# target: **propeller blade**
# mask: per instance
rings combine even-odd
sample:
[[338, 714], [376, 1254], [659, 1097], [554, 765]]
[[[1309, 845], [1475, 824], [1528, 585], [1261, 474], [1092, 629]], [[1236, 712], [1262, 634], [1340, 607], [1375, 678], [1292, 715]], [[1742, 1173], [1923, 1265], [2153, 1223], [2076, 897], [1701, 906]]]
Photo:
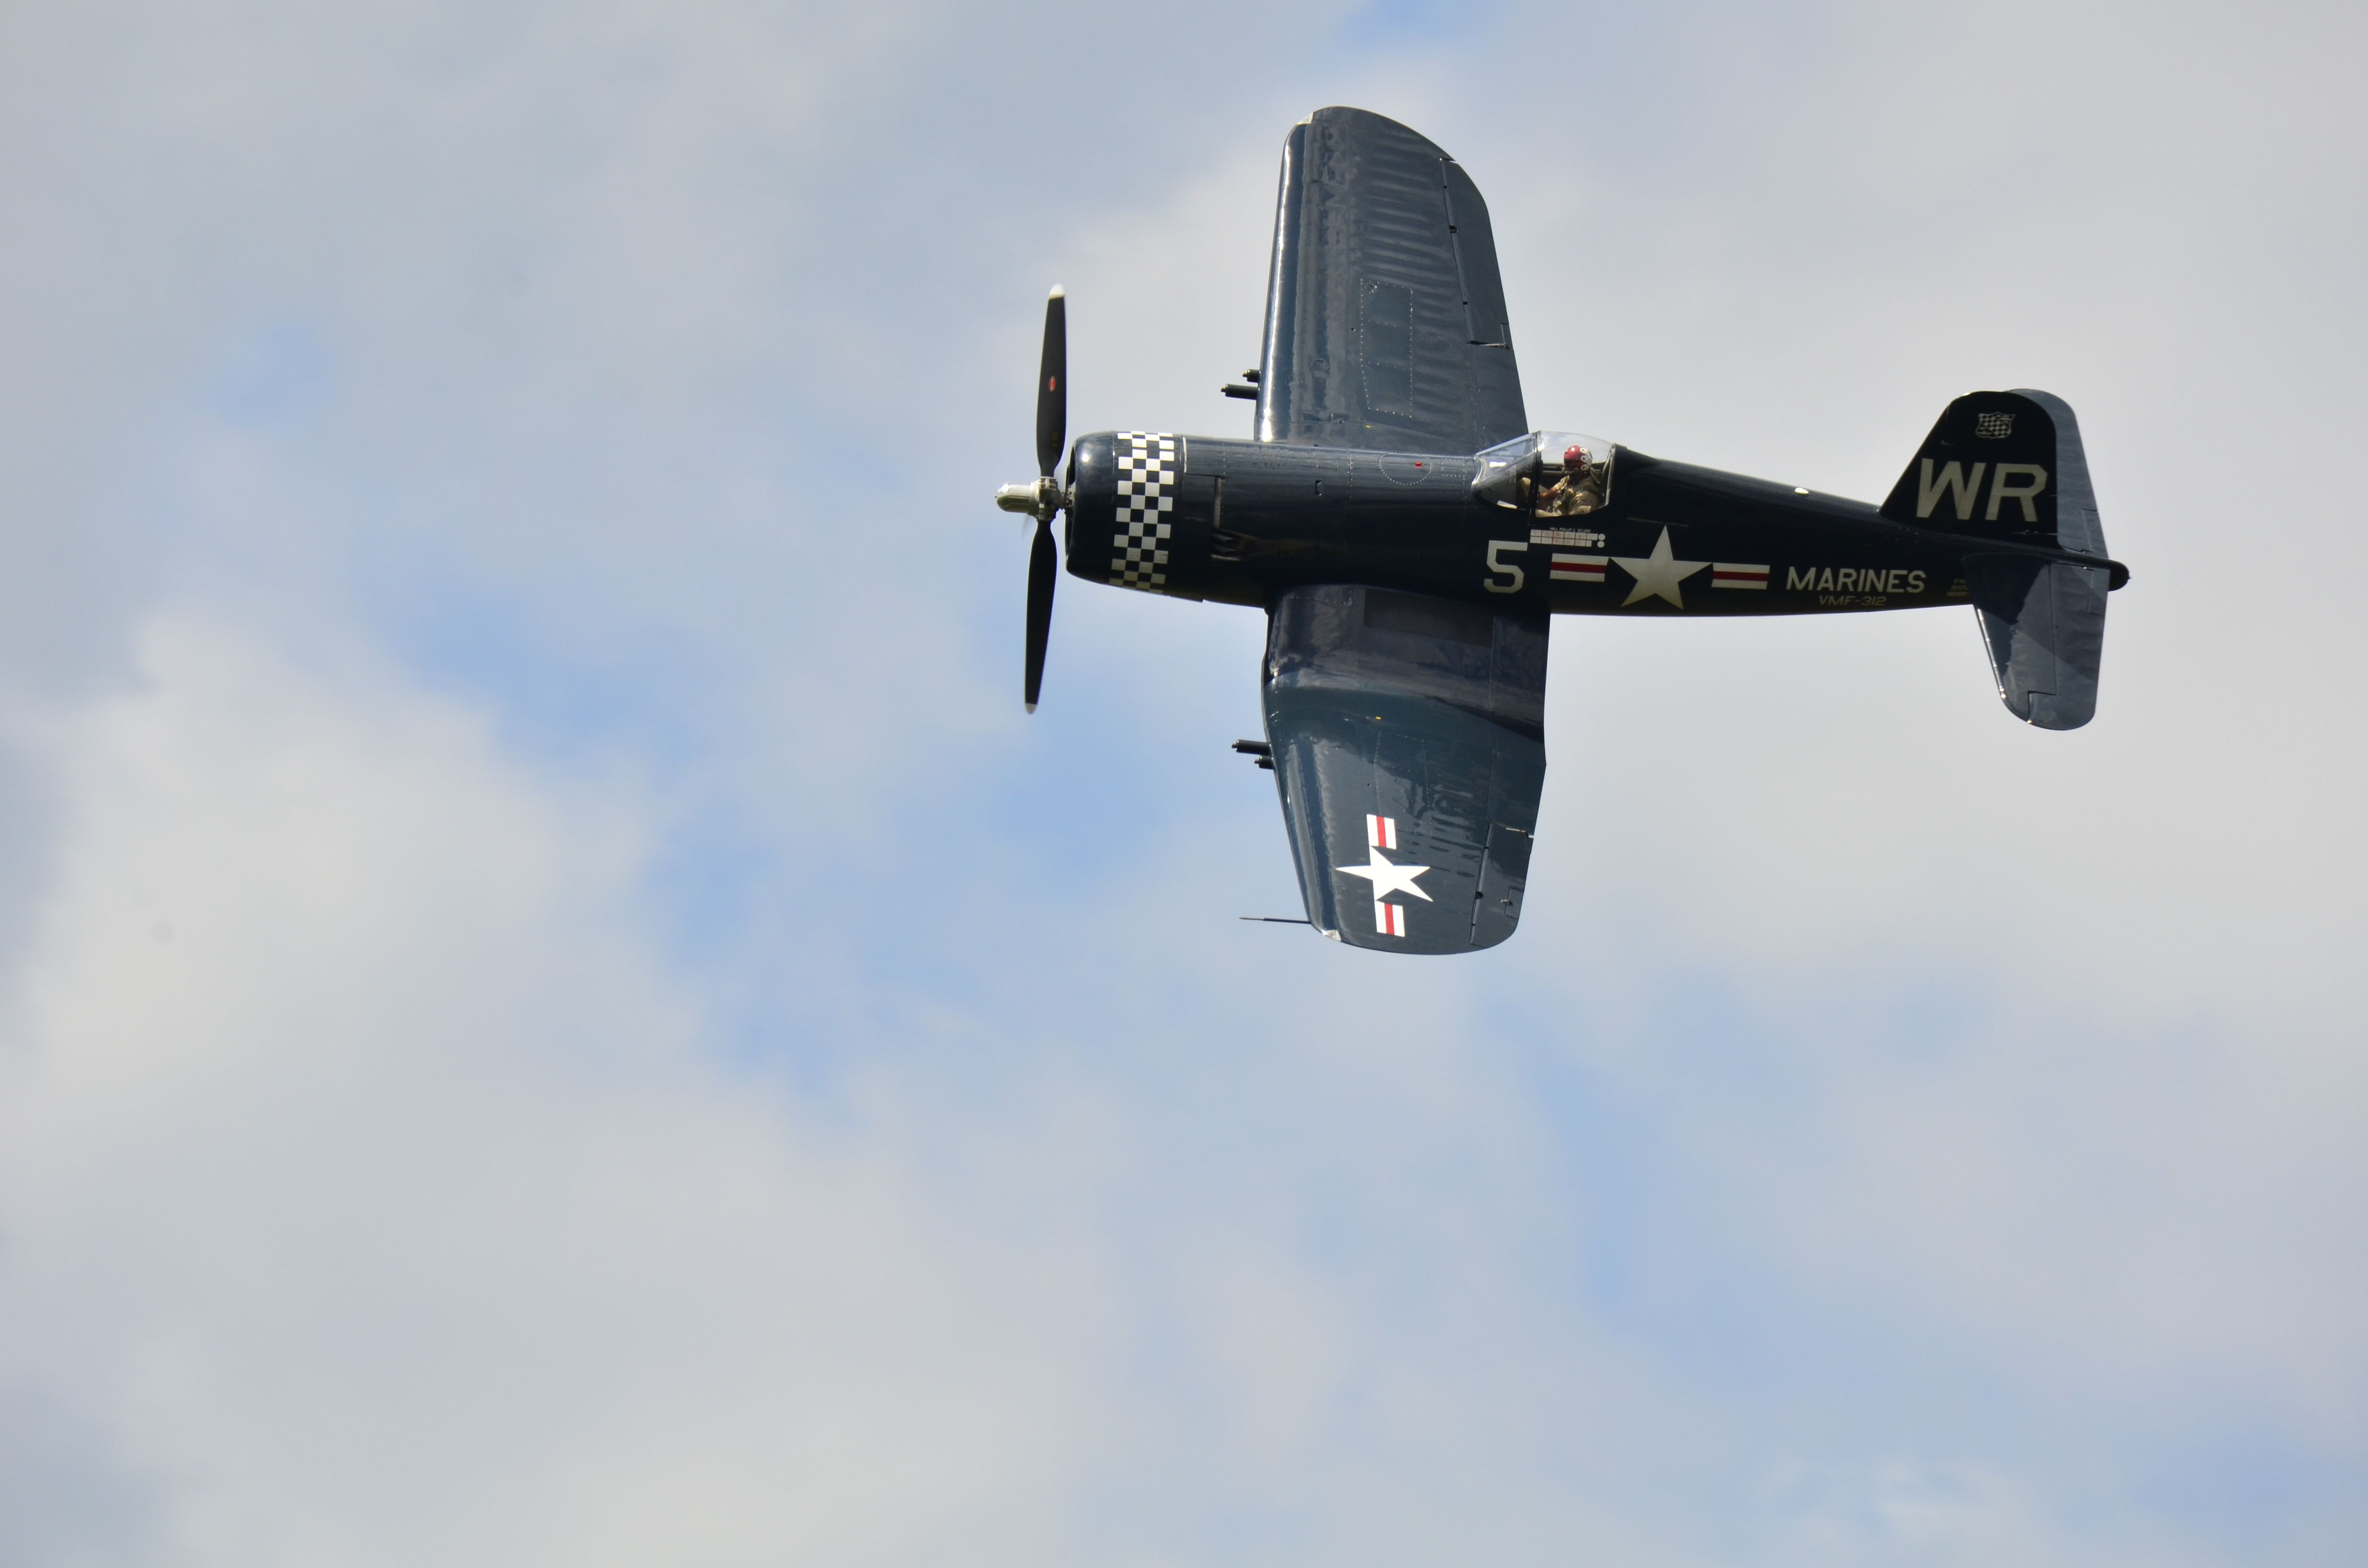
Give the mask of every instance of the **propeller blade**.
[[1028, 585], [1024, 700], [1026, 711], [1032, 713], [1037, 708], [1049, 635], [1049, 631], [1057, 572], [1056, 551], [1049, 521], [1040, 517], [1032, 544]]
[[1065, 445], [1066, 397], [1064, 290], [1056, 284], [1047, 301], [1042, 351], [1037, 387], [1036, 444], [1041, 475], [1053, 475]]

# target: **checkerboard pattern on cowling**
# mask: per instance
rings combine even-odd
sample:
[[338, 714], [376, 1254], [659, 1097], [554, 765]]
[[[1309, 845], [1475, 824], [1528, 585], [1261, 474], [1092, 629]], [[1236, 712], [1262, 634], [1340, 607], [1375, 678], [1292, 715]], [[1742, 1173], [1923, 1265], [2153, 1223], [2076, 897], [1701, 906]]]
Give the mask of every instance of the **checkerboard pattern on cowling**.
[[1117, 437], [1117, 518], [1121, 530], [1114, 538], [1110, 582], [1116, 585], [1156, 589], [1165, 585], [1172, 526], [1169, 520], [1179, 468], [1180, 440], [1174, 435], [1125, 431]]

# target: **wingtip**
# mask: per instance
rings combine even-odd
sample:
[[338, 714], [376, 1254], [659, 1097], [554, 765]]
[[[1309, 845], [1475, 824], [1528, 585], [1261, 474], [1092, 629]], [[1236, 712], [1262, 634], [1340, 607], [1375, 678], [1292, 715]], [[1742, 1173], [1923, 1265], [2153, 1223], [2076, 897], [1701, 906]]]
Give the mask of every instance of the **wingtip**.
[[1056, 283], [1051, 290], [1047, 299], [1057, 300], [1064, 299], [1065, 294], [1064, 287]]
[[1033, 702], [1025, 702], [1024, 707], [1025, 713], [1032, 715], [1037, 710], [1037, 704]]

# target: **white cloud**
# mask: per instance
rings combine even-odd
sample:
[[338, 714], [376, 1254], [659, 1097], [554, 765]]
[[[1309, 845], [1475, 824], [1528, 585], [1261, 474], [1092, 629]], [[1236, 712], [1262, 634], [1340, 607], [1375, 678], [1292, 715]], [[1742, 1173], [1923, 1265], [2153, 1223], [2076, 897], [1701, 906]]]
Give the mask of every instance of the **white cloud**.
[[554, 799], [501, 762], [480, 719], [370, 679], [301, 674], [233, 631], [188, 619], [158, 622], [143, 637], [143, 688], [70, 720], [54, 739], [74, 800], [59, 880], [25, 972], [6, 1109], [9, 1373], [106, 1420], [132, 1467], [164, 1492], [177, 1562], [747, 1562], [792, 1555], [898, 1557], [986, 1530], [1063, 1486], [1085, 1407], [1063, 1266], [999, 1229], [992, 1254], [973, 1246], [897, 1155], [893, 1128], [861, 1138], [797, 1124], [765, 1075], [725, 1073], [694, 1052], [700, 1020], [623, 915], [637, 850], [632, 824], [600, 801]]

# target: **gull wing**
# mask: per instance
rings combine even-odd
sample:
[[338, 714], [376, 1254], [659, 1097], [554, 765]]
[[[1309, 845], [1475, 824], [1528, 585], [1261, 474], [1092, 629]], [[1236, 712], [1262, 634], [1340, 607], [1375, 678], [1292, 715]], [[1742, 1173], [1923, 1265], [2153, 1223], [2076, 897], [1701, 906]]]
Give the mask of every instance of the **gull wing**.
[[1262, 693], [1267, 735], [1308, 919], [1321, 932], [1351, 945], [1402, 952], [1451, 954], [1492, 946], [1510, 936], [1518, 921], [1544, 771], [1542, 723], [1547, 642], [1547, 618], [1360, 585], [1326, 585], [1286, 592], [1272, 605]]
[[1469, 453], [1524, 433], [1528, 427], [1487, 209], [1471, 177], [1439, 147], [1403, 125], [1357, 108], [1320, 109], [1286, 138], [1259, 386], [1258, 438], [1385, 450]]

